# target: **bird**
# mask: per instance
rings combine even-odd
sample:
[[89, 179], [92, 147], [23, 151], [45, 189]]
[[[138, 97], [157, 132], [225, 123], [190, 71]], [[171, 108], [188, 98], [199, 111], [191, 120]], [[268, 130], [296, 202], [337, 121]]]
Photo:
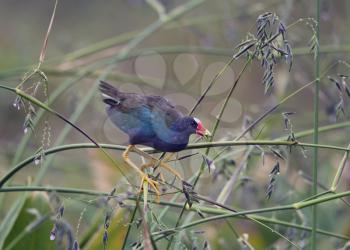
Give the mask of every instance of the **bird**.
[[[178, 152], [186, 148], [189, 142], [189, 139], [192, 134], [196, 134], [202, 137], [209, 137], [210, 133], [198, 118], [184, 115], [176, 106], [162, 96], [123, 92], [112, 85], [104, 81], [100, 81], [99, 89], [102, 94], [103, 101], [106, 105], [106, 114], [115, 126], [128, 135], [128, 145], [122, 156], [125, 162], [139, 173], [141, 177], [141, 190], [143, 182], [147, 182], [155, 191], [158, 198], [160, 194], [158, 187], [158, 182], [150, 178], [144, 171], [144, 169], [153, 166], [157, 163], [161, 167], [166, 169], [183, 181], [182, 177], [178, 173], [162, 160], [161, 161], [136, 147], [136, 145], [143, 145], [151, 147], [162, 152]], [[150, 162], [143, 165], [139, 168], [129, 158], [129, 153], [133, 151], [146, 158], [150, 159]]]

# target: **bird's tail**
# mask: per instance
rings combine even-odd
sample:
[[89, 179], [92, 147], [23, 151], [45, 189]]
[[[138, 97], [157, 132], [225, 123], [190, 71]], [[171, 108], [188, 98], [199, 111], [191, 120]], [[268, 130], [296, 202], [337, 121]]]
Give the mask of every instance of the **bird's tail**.
[[107, 104], [112, 105], [117, 105], [120, 103], [119, 96], [120, 93], [117, 88], [116, 88], [110, 84], [104, 81], [100, 81], [99, 89], [101, 92], [103, 97], [103, 101]]

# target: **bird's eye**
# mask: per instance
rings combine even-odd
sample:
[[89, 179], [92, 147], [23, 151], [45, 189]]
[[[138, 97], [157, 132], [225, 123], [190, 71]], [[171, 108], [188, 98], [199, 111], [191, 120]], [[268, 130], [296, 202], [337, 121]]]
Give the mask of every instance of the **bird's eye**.
[[193, 120], [191, 123], [191, 125], [195, 128], [197, 128], [197, 124], [198, 126], [197, 122]]

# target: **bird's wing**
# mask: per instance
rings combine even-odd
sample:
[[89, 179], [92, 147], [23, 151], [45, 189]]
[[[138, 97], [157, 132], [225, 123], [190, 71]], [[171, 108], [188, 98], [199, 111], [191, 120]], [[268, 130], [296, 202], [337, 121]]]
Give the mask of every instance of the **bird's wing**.
[[116, 88], [108, 83], [103, 81], [100, 82], [99, 88], [101, 92], [103, 97], [103, 101], [107, 104], [108, 104], [114, 109], [124, 113], [128, 113], [132, 110], [141, 106], [142, 106], [145, 101], [145, 99], [142, 94], [130, 93], [125, 93], [120, 91]]
[[167, 127], [169, 127], [178, 119], [183, 117], [183, 115], [180, 111], [176, 109], [174, 105], [162, 96], [152, 95], [146, 95], [134, 93], [127, 93], [121, 92], [111, 85], [105, 82], [101, 81], [100, 88], [104, 98], [105, 103], [110, 105], [110, 109], [135, 116], [135, 118], [139, 119], [146, 123], [150, 123], [154, 122], [154, 117], [164, 120]]
[[154, 123], [163, 122], [164, 120], [164, 125], [168, 128], [178, 119], [183, 117], [183, 114], [170, 102], [162, 96], [151, 95], [147, 95], [131, 93], [122, 93], [124, 94], [120, 101], [120, 104], [118, 108], [121, 112], [129, 113], [134, 115], [145, 122], [155, 125]]
[[165, 123], [168, 128], [178, 119], [183, 117], [183, 115], [173, 104], [163, 97], [161, 96], [152, 95], [144, 97], [147, 99], [147, 105], [152, 111], [153, 115], [158, 115], [164, 119]]

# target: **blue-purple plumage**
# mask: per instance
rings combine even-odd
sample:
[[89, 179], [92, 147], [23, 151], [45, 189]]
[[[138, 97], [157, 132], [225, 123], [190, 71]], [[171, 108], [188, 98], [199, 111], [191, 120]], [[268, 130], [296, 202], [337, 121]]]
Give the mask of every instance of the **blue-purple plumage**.
[[189, 116], [185, 116], [178, 110], [167, 100], [160, 96], [121, 92], [111, 85], [101, 80], [100, 89], [103, 95], [103, 101], [108, 105], [106, 109], [108, 116], [115, 125], [129, 136], [129, 143], [134, 145], [139, 144], [149, 146], [164, 152], [176, 152], [185, 148], [188, 143], [190, 135], [195, 133], [203, 135], [204, 128], [198, 119]]

